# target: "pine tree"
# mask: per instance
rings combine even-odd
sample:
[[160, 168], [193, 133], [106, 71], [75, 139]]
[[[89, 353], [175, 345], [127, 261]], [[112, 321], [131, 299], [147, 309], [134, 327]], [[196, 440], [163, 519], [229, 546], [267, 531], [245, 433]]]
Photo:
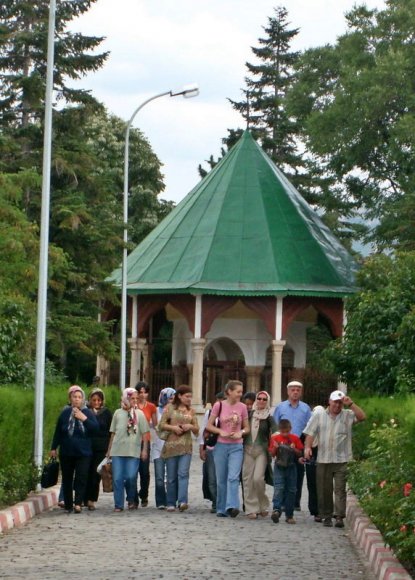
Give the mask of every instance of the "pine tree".
[[[277, 7], [275, 11], [275, 17], [268, 17], [268, 25], [264, 27], [265, 37], [258, 39], [259, 47], [252, 47], [252, 51], [257, 59], [257, 63], [245, 63], [249, 73], [245, 80], [247, 87], [243, 91], [245, 98], [239, 102], [230, 100], [234, 109], [240, 112], [250, 130], [255, 138], [260, 140], [262, 147], [274, 161], [287, 175], [295, 181], [295, 177], [303, 163], [297, 149], [296, 137], [298, 133], [298, 127], [296, 121], [288, 114], [285, 104], [286, 93], [292, 84], [294, 77], [293, 67], [298, 59], [299, 53], [290, 50], [292, 41], [298, 33], [299, 29], [289, 29], [288, 12], [284, 7]], [[235, 134], [231, 132], [226, 142], [230, 146]]]
[[[30, 122], [42, 120], [45, 89], [49, 4], [49, 0], [3, 0], [0, 6], [0, 127], [27, 128]], [[94, 100], [86, 90], [68, 87], [68, 79], [78, 79], [89, 72], [98, 70], [106, 60], [109, 53], [93, 54], [104, 38], [83, 35], [79, 33], [71, 33], [66, 30], [67, 24], [76, 17], [86, 12], [96, 0], [59, 0], [56, 8], [54, 88], [57, 92], [57, 98], [72, 103], [89, 103]]]

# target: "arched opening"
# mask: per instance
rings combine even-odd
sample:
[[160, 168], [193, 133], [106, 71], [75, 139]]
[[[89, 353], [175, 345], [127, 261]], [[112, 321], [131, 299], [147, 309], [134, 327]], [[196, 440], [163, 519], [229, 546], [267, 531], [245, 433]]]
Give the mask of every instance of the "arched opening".
[[226, 337], [216, 338], [207, 344], [205, 351], [204, 366], [203, 395], [203, 401], [213, 403], [217, 392], [223, 389], [227, 382], [232, 379], [241, 380], [244, 384], [246, 380], [245, 365], [245, 358], [241, 348], [236, 342]]

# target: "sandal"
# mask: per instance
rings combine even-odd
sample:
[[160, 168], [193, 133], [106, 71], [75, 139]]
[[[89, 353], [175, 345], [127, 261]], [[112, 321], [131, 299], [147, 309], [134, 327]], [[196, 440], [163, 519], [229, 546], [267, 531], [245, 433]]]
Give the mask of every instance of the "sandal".
[[252, 520], [256, 520], [257, 518], [257, 514], [255, 513], [251, 513], [247, 515], [247, 518]]
[[82, 507], [79, 505], [75, 505], [73, 509], [74, 513], [76, 514], [80, 514], [82, 511]]
[[123, 511], [123, 509], [121, 508], [114, 508], [114, 512], [119, 513]]
[[129, 503], [128, 506], [128, 510], [136, 510], [138, 509], [138, 505], [135, 503]]

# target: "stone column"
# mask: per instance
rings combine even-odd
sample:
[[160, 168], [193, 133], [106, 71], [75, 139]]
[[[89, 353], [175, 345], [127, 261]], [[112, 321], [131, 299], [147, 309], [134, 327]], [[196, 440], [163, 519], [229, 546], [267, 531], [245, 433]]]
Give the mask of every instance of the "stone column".
[[128, 341], [131, 351], [130, 381], [129, 386], [134, 387], [141, 378], [141, 358], [144, 348], [146, 344], [146, 339], [138, 338], [129, 338]]
[[260, 366], [245, 366], [246, 376], [246, 391], [253, 392], [258, 392], [260, 389], [260, 383], [261, 373], [264, 367]]
[[146, 341], [143, 347], [142, 354], [142, 359], [143, 363], [142, 368], [142, 380], [146, 381], [146, 383], [148, 379], [149, 361], [149, 346]]
[[285, 345], [287, 341], [281, 340], [271, 340], [272, 352], [272, 379], [271, 386], [272, 384], [271, 395], [271, 404], [275, 405], [281, 402], [281, 392], [282, 370], [282, 352]]
[[200, 338], [191, 338], [193, 367], [192, 380], [192, 389], [193, 393], [192, 402], [197, 412], [203, 411], [202, 398], [203, 374], [203, 360], [204, 350], [206, 343], [206, 339]]

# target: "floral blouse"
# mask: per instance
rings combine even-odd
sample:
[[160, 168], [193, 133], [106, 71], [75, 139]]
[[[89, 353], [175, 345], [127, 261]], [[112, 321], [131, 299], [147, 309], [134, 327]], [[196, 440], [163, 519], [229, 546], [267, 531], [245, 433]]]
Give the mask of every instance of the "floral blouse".
[[[178, 436], [175, 432], [169, 432], [168, 440], [166, 440], [161, 453], [161, 457], [165, 459], [176, 456], [191, 454], [193, 450], [192, 437], [192, 432], [190, 431]], [[184, 411], [176, 409], [170, 404], [165, 409], [161, 417], [159, 429], [163, 430], [164, 424], [177, 425], [190, 423], [199, 429], [198, 422], [193, 409]]]

